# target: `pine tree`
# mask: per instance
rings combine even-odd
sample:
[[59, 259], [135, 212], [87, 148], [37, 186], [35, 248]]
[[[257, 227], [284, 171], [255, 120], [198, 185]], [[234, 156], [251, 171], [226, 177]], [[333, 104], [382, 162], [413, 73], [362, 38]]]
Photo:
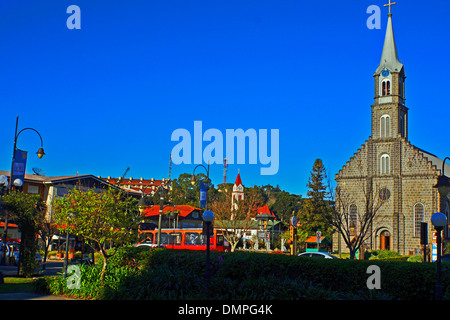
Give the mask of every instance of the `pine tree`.
[[309, 189], [306, 195], [310, 198], [305, 199], [304, 205], [302, 209], [299, 213], [299, 219], [302, 226], [301, 228], [306, 231], [310, 235], [314, 235], [317, 231], [321, 231], [323, 236], [331, 236], [331, 225], [332, 211], [329, 204], [329, 194], [327, 191], [327, 177], [326, 170], [321, 159], [316, 159], [313, 166], [309, 180], [307, 185]]
[[324, 183], [324, 179], [326, 183], [327, 177], [326, 170], [323, 164], [321, 159], [316, 159], [312, 169], [311, 176], [308, 181], [307, 185], [309, 189], [307, 193], [307, 196], [312, 198], [316, 202], [325, 200], [329, 195], [327, 191], [327, 187]]

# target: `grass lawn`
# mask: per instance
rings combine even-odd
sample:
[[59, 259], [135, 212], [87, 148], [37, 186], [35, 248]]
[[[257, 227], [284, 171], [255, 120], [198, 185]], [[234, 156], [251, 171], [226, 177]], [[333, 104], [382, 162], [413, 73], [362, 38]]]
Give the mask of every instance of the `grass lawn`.
[[12, 277], [5, 277], [4, 280], [4, 284], [0, 284], [0, 294], [3, 293], [26, 292], [32, 292], [33, 290], [33, 282], [36, 280], [32, 278]]

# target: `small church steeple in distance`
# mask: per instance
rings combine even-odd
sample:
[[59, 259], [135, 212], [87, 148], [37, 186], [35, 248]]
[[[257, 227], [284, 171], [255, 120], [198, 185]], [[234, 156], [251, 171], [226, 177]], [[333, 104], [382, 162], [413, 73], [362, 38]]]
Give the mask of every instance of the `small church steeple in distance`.
[[235, 182], [233, 186], [232, 195], [232, 210], [237, 210], [238, 208], [238, 203], [236, 202], [243, 200], [244, 198], [244, 187], [242, 183], [239, 171], [238, 169], [238, 174]]

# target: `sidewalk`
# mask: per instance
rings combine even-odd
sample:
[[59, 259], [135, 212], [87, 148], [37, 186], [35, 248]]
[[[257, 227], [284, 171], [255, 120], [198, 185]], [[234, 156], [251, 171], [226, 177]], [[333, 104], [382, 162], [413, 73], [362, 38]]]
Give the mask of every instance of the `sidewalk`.
[[[79, 299], [69, 298], [61, 296], [49, 295], [25, 290], [24, 292], [19, 292], [21, 291], [19, 288], [18, 292], [0, 293], [0, 300], [81, 300]], [[42, 265], [35, 271], [48, 276], [57, 274], [61, 270], [63, 266], [63, 262], [55, 261], [50, 261], [46, 263], [46, 268], [43, 272]], [[17, 273], [17, 266], [0, 266], [0, 271], [4, 277], [16, 277]]]

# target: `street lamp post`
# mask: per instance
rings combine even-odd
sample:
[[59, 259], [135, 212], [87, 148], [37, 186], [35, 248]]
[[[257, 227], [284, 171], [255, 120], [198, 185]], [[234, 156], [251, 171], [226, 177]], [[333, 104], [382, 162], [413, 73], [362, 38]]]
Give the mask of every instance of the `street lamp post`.
[[438, 178], [437, 182], [434, 188], [437, 188], [440, 195], [445, 200], [447, 208], [447, 226], [445, 229], [444, 233], [446, 240], [449, 238], [448, 221], [450, 213], [450, 178], [446, 176], [445, 175], [445, 162], [447, 159], [450, 160], [450, 157], [446, 157], [443, 161], [441, 174]]
[[160, 206], [159, 210], [158, 227], [157, 246], [160, 247], [161, 245], [161, 228], [163, 211], [164, 201], [164, 189], [161, 185], [159, 188], [160, 188], [159, 193], [160, 191]]
[[214, 214], [212, 211], [208, 210], [204, 212], [202, 216], [203, 220], [206, 224], [206, 233], [205, 237], [206, 241], [206, 272], [205, 272], [207, 284], [209, 282], [210, 276], [210, 228], [211, 224], [214, 219]]
[[[2, 246], [2, 250], [1, 265], [6, 265], [6, 255], [7, 237], [7, 233], [8, 217], [6, 211], [5, 213], [5, 223], [3, 239]], [[0, 179], [0, 211], [1, 209], [1, 201], [3, 194], [7, 193], [8, 189], [8, 180], [7, 176], [1, 174]]]
[[[22, 180], [24, 176], [25, 172], [25, 167], [23, 163], [19, 170], [16, 170], [15, 166], [17, 149], [17, 140], [21, 133], [27, 130], [31, 130], [37, 133], [40, 139], [41, 145], [37, 152], [38, 158], [41, 159], [45, 154], [43, 147], [43, 140], [41, 135], [36, 129], [32, 128], [24, 128], [18, 132], [18, 126], [19, 116], [16, 117], [16, 122], [13, 151], [12, 163], [11, 164], [10, 179], [11, 183], [9, 185], [10, 191], [12, 191], [13, 185], [17, 188], [22, 188], [24, 181]], [[18, 275], [20, 272], [21, 258], [23, 250], [23, 248], [20, 252], [18, 267]], [[22, 179], [18, 178], [14, 179], [14, 173], [18, 171]], [[7, 234], [7, 230], [5, 226], [5, 234]], [[22, 241], [21, 246], [22, 248]]]
[[442, 244], [441, 232], [447, 224], [447, 218], [444, 214], [440, 212], [436, 212], [431, 216], [431, 221], [437, 232], [437, 236], [436, 240], [437, 244], [437, 262], [436, 260], [437, 271], [435, 291], [435, 300], [442, 300], [443, 295], [442, 291], [441, 276], [441, 242]]

